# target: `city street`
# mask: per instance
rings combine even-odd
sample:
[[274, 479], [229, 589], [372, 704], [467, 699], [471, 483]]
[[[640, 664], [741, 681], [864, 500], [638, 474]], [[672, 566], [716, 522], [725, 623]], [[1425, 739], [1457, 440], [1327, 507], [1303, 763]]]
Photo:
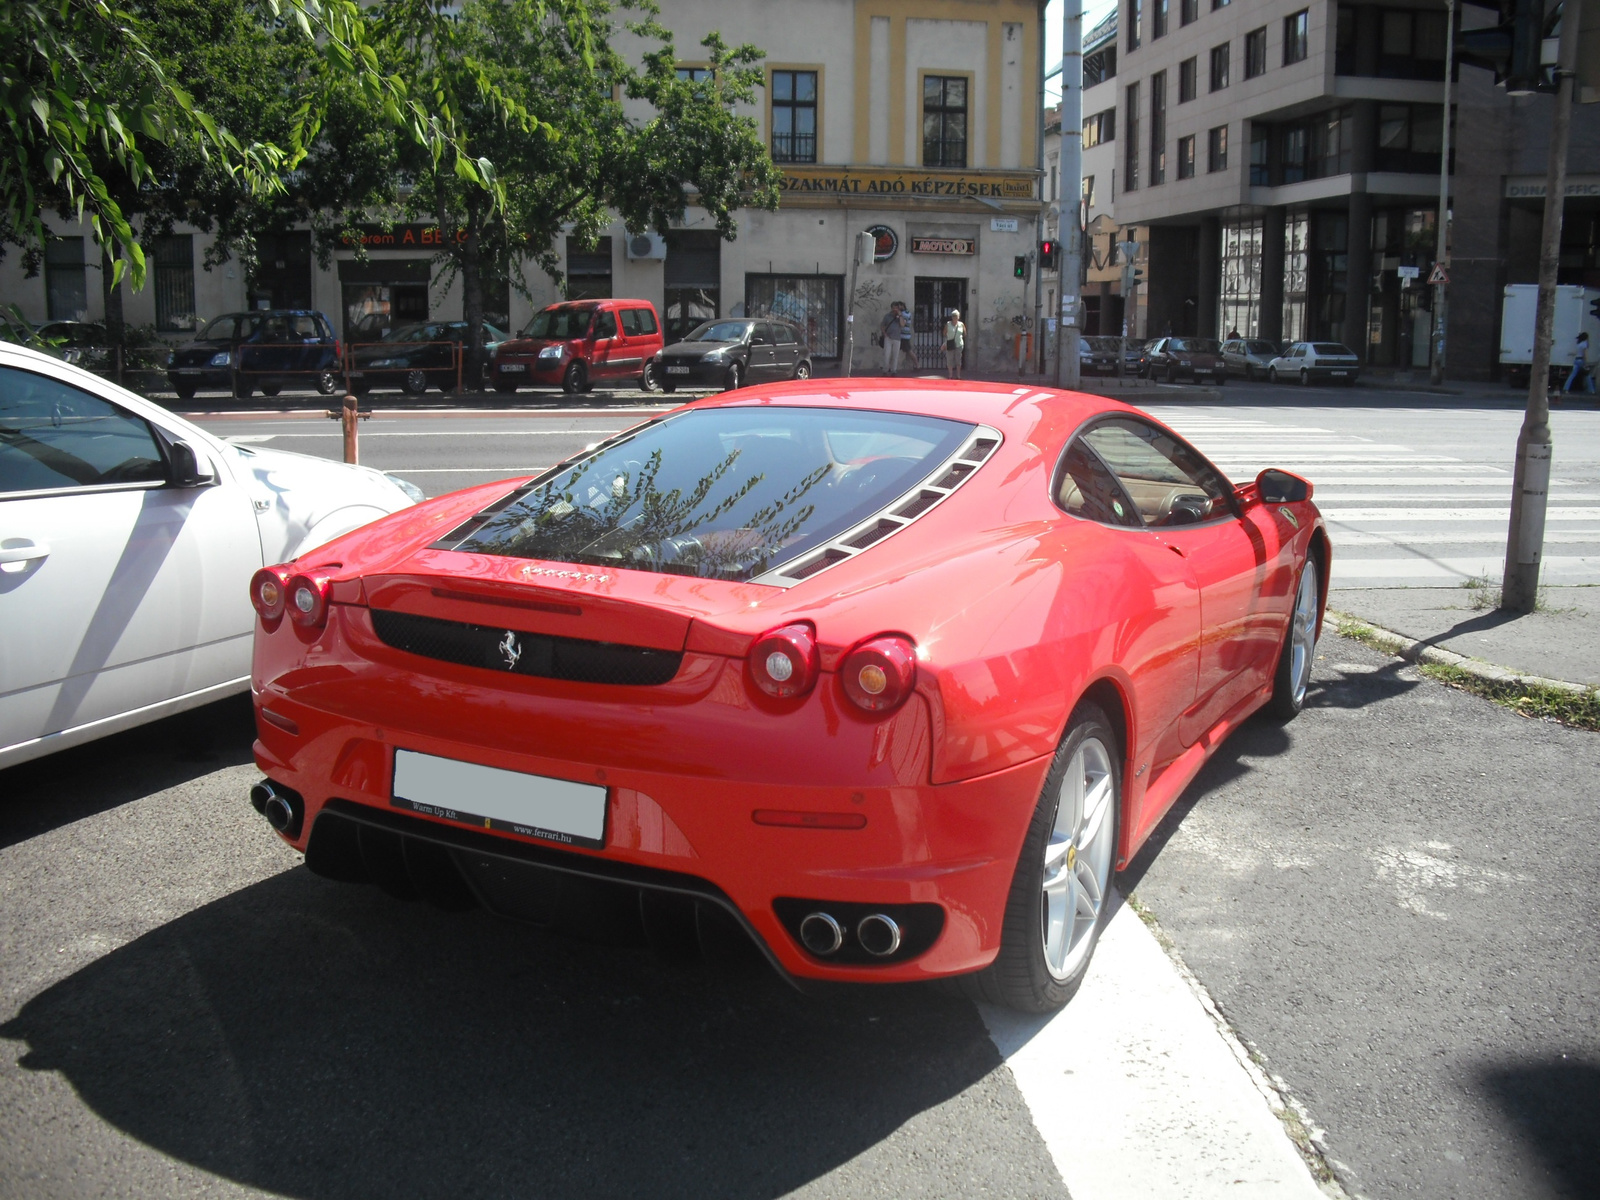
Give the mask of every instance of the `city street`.
[[[1026, 1023], [927, 987], [795, 993], [750, 957], [671, 967], [638, 949], [582, 942], [478, 913], [450, 914], [309, 874], [250, 808], [250, 706], [240, 698], [0, 773], [0, 1196], [580, 1196], [1316, 1196], [1288, 1134], [1296, 1133], [1347, 1196], [1582, 1197], [1600, 1189], [1591, 1143], [1600, 1119], [1600, 886], [1596, 735], [1518, 716], [1356, 643], [1325, 634], [1305, 712], [1287, 727], [1252, 720], [1212, 760], [1120, 881], [1203, 990], [1175, 974], [1131, 904], [1119, 909], [1081, 995], [1051, 1022]], [[1513, 443], [1521, 415], [1516, 400], [1230, 385], [1222, 405], [1167, 398], [1149, 405], [1239, 480], [1274, 465], [1312, 478], [1334, 542], [1335, 587], [1452, 585], [1500, 572]], [[392, 413], [379, 395], [360, 433], [362, 461], [408, 478], [430, 494], [540, 469], [665, 407], [656, 396], [593, 407]], [[1546, 581], [1600, 585], [1600, 411], [1558, 409]], [[338, 457], [339, 427], [317, 412], [208, 414], [200, 423], [235, 442]]]

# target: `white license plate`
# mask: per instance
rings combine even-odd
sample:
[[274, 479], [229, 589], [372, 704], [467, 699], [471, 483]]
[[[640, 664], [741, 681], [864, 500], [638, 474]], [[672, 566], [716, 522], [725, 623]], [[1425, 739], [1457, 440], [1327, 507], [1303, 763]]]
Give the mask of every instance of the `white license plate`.
[[526, 365], [518, 363], [507, 363], [500, 365], [499, 370], [502, 373], [520, 373], [526, 371]]
[[691, 368], [687, 366], [668, 366], [665, 373], [676, 375], [687, 375], [691, 373]]
[[396, 749], [392, 805], [476, 827], [503, 831], [564, 844], [603, 848], [608, 791], [605, 787], [534, 775]]
[[202, 368], [178, 368], [175, 373], [182, 375], [197, 375], [203, 373]]
[[1346, 376], [1349, 372], [1342, 370], [1333, 370], [1330, 374], [1334, 377], [1341, 377]]

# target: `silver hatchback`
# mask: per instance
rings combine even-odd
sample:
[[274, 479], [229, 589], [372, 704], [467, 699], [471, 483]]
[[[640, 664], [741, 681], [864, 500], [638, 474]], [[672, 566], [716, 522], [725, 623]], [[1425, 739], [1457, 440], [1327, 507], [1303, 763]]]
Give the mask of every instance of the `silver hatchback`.
[[1266, 378], [1271, 361], [1278, 353], [1278, 344], [1270, 341], [1254, 339], [1229, 339], [1222, 343], [1222, 356], [1229, 374], [1241, 376], [1246, 379], [1253, 381], [1259, 378]]

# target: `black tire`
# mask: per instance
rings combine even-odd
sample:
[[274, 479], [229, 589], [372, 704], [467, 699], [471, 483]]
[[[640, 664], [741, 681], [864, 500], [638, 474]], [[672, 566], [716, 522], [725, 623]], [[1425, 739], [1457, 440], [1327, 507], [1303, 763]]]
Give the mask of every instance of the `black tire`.
[[1274, 676], [1272, 696], [1262, 710], [1263, 714], [1278, 721], [1292, 720], [1302, 711], [1315, 658], [1316, 622], [1320, 615], [1320, 602], [1323, 584], [1318, 557], [1313, 553], [1307, 559], [1296, 582], [1296, 611], [1301, 599], [1301, 589], [1309, 579], [1314, 590], [1311, 595], [1311, 642], [1307, 648], [1303, 667], [1304, 682], [1296, 681], [1294, 656], [1296, 620], [1293, 609], [1289, 626], [1286, 630]]
[[729, 365], [725, 377], [724, 390], [729, 391], [736, 390], [743, 384], [743, 373], [740, 364], [736, 362]]
[[812, 374], [812, 368], [809, 360], [801, 360], [796, 366], [793, 377], [794, 379], [801, 380], [809, 379]]
[[333, 395], [340, 391], [343, 378], [342, 373], [330, 370], [321, 372], [317, 378], [316, 389], [320, 395]]
[[1299, 384], [1303, 387], [1309, 387], [1311, 384], [1311, 379], [1308, 369], [1302, 368], [1299, 373]]
[[178, 400], [189, 401], [195, 397], [197, 389], [194, 386], [186, 384], [175, 384], [173, 389]]
[[675, 393], [678, 388], [677, 382], [667, 379], [663, 379], [661, 387], [663, 392], [668, 394]]
[[[961, 978], [961, 987], [971, 998], [1031, 1013], [1047, 1013], [1065, 1006], [1082, 983], [1111, 910], [1110, 897], [1120, 819], [1122, 751], [1114, 731], [1103, 711], [1095, 703], [1083, 702], [1073, 714], [1048, 773], [1025, 838], [1009, 894], [1002, 929], [1000, 954], [984, 971]], [[1109, 826], [1101, 835], [1109, 839], [1110, 857], [1102, 900], [1095, 923], [1086, 935], [1090, 943], [1073, 972], [1058, 980], [1046, 965], [1041, 910], [1045, 849], [1055, 824], [1063, 778], [1080, 745], [1091, 738], [1099, 740], [1108, 752], [1112, 792]]]
[[239, 399], [247, 399], [252, 395], [253, 385], [243, 377], [235, 375], [232, 395]]
[[645, 363], [641, 375], [640, 384], [643, 391], [652, 392], [663, 390], [660, 367], [651, 359]]
[[281, 383], [274, 382], [272, 383], [264, 383], [260, 388], [262, 395], [270, 397], [276, 397], [281, 393], [282, 387]]
[[425, 372], [415, 369], [406, 371], [402, 377], [402, 390], [406, 395], [419, 396], [425, 394], [429, 385], [429, 381]]
[[513, 383], [496, 381], [495, 386], [495, 391], [500, 394], [504, 394], [511, 395], [517, 392], [517, 386]]
[[1268, 367], [1268, 380], [1270, 384], [1278, 384], [1278, 376], [1276, 366]]
[[568, 367], [563, 377], [562, 384], [562, 391], [567, 394], [575, 394], [587, 391], [587, 373], [582, 361], [573, 361]]

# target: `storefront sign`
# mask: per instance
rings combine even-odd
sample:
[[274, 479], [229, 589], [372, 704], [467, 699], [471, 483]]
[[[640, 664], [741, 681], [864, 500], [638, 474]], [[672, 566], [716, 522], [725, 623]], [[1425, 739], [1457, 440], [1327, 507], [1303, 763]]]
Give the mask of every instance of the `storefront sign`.
[[911, 252], [919, 254], [972, 255], [977, 251], [974, 239], [957, 238], [913, 237], [911, 243]]
[[[1544, 176], [1530, 176], [1506, 177], [1503, 197], [1514, 199], [1542, 199], [1546, 192], [1546, 180]], [[1600, 198], [1600, 175], [1590, 174], [1568, 175], [1565, 182], [1564, 197]]]
[[805, 166], [785, 164], [780, 167], [782, 174], [780, 190], [786, 202], [812, 197], [819, 199], [854, 197], [917, 197], [955, 199], [979, 197], [1028, 201], [1035, 197], [1035, 177], [1030, 174], [980, 171], [947, 171], [894, 168]]
[[[369, 249], [397, 249], [406, 250], [440, 248], [444, 246], [445, 240], [437, 226], [424, 224], [400, 224], [390, 228], [375, 226], [361, 226], [359, 240], [361, 245]], [[455, 236], [457, 244], [464, 243], [468, 237], [467, 230], [457, 229]], [[355, 244], [355, 239], [345, 235], [341, 240], [341, 244], [351, 246]]]
[[869, 227], [866, 232], [870, 233], [875, 239], [875, 247], [874, 262], [883, 262], [893, 258], [898, 248], [898, 236], [890, 226], [880, 224]]

